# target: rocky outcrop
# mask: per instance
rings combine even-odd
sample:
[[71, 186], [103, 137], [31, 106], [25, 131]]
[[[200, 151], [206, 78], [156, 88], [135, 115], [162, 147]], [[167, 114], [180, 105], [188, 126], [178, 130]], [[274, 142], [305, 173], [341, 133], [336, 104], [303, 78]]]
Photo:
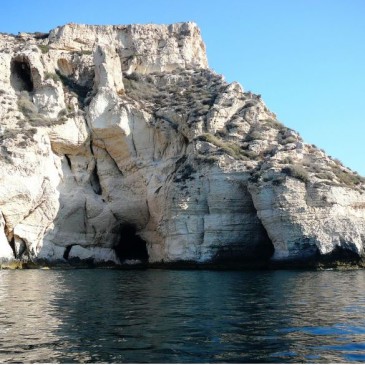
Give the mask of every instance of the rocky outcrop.
[[188, 264], [264, 266], [277, 264], [309, 265], [340, 260], [360, 264], [364, 255], [365, 233], [365, 199], [363, 178], [311, 145], [304, 143], [298, 133], [283, 126], [267, 108], [259, 95], [245, 92], [238, 83], [227, 84], [223, 77], [209, 69], [199, 29], [193, 22], [169, 25], [92, 26], [71, 24], [56, 28], [47, 34], [0, 35], [0, 169], [0, 255], [3, 265], [10, 262], [60, 264], [94, 263], [119, 265], [140, 263], [153, 265]]

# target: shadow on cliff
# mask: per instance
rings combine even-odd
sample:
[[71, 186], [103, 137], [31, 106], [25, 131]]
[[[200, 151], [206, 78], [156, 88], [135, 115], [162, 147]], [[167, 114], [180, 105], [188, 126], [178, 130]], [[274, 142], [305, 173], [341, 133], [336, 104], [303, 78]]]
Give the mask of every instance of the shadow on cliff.
[[251, 237], [252, 241], [250, 245], [237, 243], [239, 244], [233, 246], [225, 246], [218, 250], [212, 261], [218, 267], [244, 268], [247, 269], [263, 269], [268, 267], [275, 250], [274, 246], [262, 224], [258, 225], [258, 232]]

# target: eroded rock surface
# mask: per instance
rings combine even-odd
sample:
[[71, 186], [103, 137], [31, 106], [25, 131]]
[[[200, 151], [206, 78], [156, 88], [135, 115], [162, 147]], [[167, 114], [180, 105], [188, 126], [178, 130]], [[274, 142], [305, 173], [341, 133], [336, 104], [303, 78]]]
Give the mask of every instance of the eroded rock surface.
[[176, 263], [266, 265], [272, 263], [308, 264], [322, 260], [347, 260], [360, 263], [364, 255], [365, 233], [365, 199], [363, 179], [358, 175], [314, 146], [304, 143], [298, 133], [283, 126], [267, 108], [259, 95], [245, 92], [238, 83], [227, 84], [223, 77], [209, 69], [199, 29], [193, 22], [168, 25], [93, 26], [70, 24], [57, 28], [46, 34], [0, 35], [0, 170], [0, 257], [3, 263], [19, 260], [23, 262], [70, 263], [159, 264]]

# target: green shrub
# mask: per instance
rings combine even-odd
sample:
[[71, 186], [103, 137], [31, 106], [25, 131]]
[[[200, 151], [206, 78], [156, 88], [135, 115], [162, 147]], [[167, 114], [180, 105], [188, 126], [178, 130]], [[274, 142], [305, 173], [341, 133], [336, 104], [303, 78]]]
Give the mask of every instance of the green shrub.
[[[51, 119], [39, 113], [35, 105], [29, 99], [29, 94], [22, 92], [19, 96], [17, 104], [19, 109], [23, 114], [25, 118], [32, 126], [45, 127], [50, 127], [48, 126], [63, 124], [65, 121], [65, 117], [61, 115], [61, 118], [57, 120]], [[25, 125], [25, 121], [20, 121], [21, 125], [23, 126]]]
[[87, 42], [86, 42], [79, 38], [75, 38], [74, 41], [81, 44], [86, 45], [87, 45]]
[[258, 158], [258, 154], [256, 152], [248, 150], [241, 150], [241, 154], [247, 158], [255, 160]]
[[309, 176], [306, 170], [301, 165], [297, 164], [293, 165], [282, 168], [281, 172], [291, 177], [295, 178], [304, 182], [305, 183], [307, 183], [309, 180]]
[[38, 111], [35, 105], [30, 101], [29, 96], [24, 94], [25, 93], [21, 93], [18, 99], [17, 104], [19, 109], [25, 116], [29, 117], [37, 113], [38, 113]]
[[213, 144], [214, 145], [222, 149], [223, 151], [236, 159], [243, 159], [244, 156], [246, 151], [242, 151], [241, 147], [238, 145], [234, 143], [222, 141], [222, 140], [215, 136], [210, 133], [206, 133], [200, 136], [199, 135], [199, 139]]
[[328, 180], [332, 181], [333, 179], [333, 174], [327, 171], [325, 172], [321, 172], [316, 174], [316, 178], [317, 177], [324, 180]]
[[263, 138], [262, 134], [260, 132], [255, 130], [256, 131], [253, 131], [249, 134], [246, 136], [245, 141], [249, 142], [255, 140], [262, 140]]
[[365, 183], [365, 178], [357, 174], [351, 173], [344, 170], [340, 169], [338, 165], [336, 166], [332, 166], [332, 172], [334, 173], [341, 184], [348, 186], [358, 185], [362, 183]]
[[60, 118], [65, 116], [69, 113], [68, 112], [65, 108], [61, 110], [60, 110], [58, 114], [58, 118]]
[[341, 161], [342, 160], [340, 160], [336, 158], [333, 159], [333, 160], [336, 164], [336, 165], [340, 166], [343, 165]]
[[143, 82], [142, 76], [136, 73], [134, 73], [125, 76], [123, 80], [124, 85], [127, 95], [136, 100], [144, 99], [153, 101], [155, 103], [160, 103], [170, 95], [165, 91], [162, 93], [159, 92], [153, 83], [147, 82]]
[[38, 47], [41, 51], [44, 55], [45, 54], [49, 52], [50, 48], [48, 45], [38, 45]]
[[[19, 134], [20, 134], [20, 130], [18, 129], [10, 128], [6, 128], [3, 132], [1, 136], [0, 135], [1, 140], [10, 139], [16, 139]], [[5, 146], [1, 146], [5, 149], [7, 148]]]
[[276, 130], [281, 130], [286, 128], [283, 124], [278, 121], [274, 119], [267, 119], [262, 121], [265, 122], [271, 126], [273, 128], [278, 129]]
[[293, 158], [289, 156], [286, 156], [281, 162], [281, 163], [286, 164], [293, 164], [294, 162]]
[[56, 82], [61, 81], [60, 77], [55, 73], [47, 72], [46, 71], [44, 76], [45, 80], [50, 79], [51, 79]]
[[21, 119], [17, 121], [17, 125], [21, 128], [24, 128], [26, 124], [26, 121], [23, 119]]
[[210, 133], [206, 133], [199, 136], [199, 138], [200, 140], [208, 142], [213, 144], [218, 147], [223, 147], [224, 143], [218, 138], [217, 137]]
[[221, 147], [223, 151], [230, 155], [231, 156], [237, 159], [241, 159], [241, 153], [240, 155], [241, 150], [240, 147], [232, 143], [228, 143]]
[[82, 50], [78, 52], [80, 56], [81, 55], [92, 55], [93, 52], [90, 50]]
[[283, 144], [287, 144], [297, 142], [297, 138], [293, 136], [289, 136], [285, 138], [282, 142]]

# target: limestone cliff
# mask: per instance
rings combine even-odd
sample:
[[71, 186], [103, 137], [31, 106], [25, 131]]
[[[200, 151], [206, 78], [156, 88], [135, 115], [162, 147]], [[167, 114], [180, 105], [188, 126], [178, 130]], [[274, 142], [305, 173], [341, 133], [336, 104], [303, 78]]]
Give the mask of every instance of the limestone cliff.
[[364, 255], [365, 235], [365, 199], [363, 179], [314, 146], [304, 143], [298, 133], [283, 126], [267, 108], [259, 95], [245, 92], [238, 83], [228, 84], [208, 67], [204, 45], [197, 27], [193, 22], [168, 25], [93, 26], [70, 24], [57, 28], [48, 33], [0, 35], [0, 255], [3, 266], [7, 262], [76, 263], [82, 261], [97, 263], [132, 264], [138, 262], [154, 264], [185, 262], [205, 264], [243, 264], [264, 265], [271, 263], [309, 264], [320, 261], [343, 259], [359, 263]]

